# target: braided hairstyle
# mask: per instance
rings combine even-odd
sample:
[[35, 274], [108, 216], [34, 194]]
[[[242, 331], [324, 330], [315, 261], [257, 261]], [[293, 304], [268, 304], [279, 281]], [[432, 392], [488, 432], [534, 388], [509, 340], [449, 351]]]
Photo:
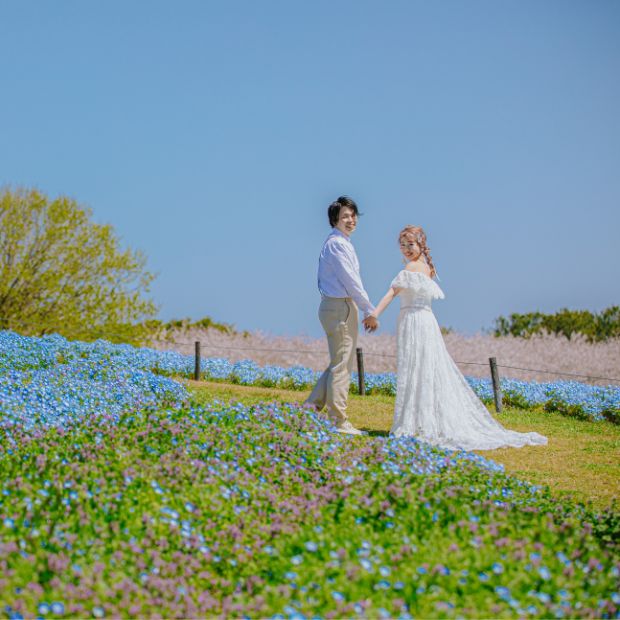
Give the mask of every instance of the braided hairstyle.
[[431, 272], [431, 277], [435, 276], [436, 272], [426, 240], [426, 234], [421, 226], [407, 225], [400, 231], [398, 239], [399, 243], [404, 239], [409, 242], [414, 242], [418, 245], [419, 253], [415, 256], [414, 260], [418, 260], [422, 254]]

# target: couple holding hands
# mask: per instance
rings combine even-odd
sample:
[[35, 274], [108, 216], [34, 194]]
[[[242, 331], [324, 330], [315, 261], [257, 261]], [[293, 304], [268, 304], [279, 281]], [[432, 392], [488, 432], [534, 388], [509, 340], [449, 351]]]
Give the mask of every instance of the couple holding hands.
[[396, 437], [413, 437], [440, 447], [455, 449], [477, 450], [547, 444], [546, 438], [537, 433], [520, 433], [506, 429], [495, 420], [470, 387], [448, 353], [439, 327], [431, 308], [432, 299], [444, 299], [444, 294], [434, 280], [435, 270], [422, 227], [408, 225], [401, 230], [398, 239], [405, 266], [392, 281], [387, 292], [376, 307], [371, 303], [361, 281], [358, 259], [350, 238], [356, 229], [359, 215], [357, 204], [349, 197], [341, 196], [328, 207], [328, 217], [332, 232], [325, 241], [319, 257], [318, 285], [321, 296], [319, 318], [327, 337], [330, 361], [305, 403], [319, 411], [327, 406], [327, 414], [341, 433], [356, 435], [364, 433], [351, 424], [346, 413], [351, 371], [354, 363], [358, 331], [358, 308], [362, 311], [365, 330], [373, 333], [379, 326], [378, 318], [395, 297], [400, 297], [401, 305], [397, 327], [397, 389], [393, 422], [390, 434]]

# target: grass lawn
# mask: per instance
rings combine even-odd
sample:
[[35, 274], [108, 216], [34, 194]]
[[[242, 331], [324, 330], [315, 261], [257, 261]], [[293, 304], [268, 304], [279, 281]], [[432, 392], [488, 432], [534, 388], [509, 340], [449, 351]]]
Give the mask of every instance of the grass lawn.
[[[591, 502], [598, 508], [604, 508], [620, 497], [620, 426], [605, 422], [582, 421], [557, 414], [533, 410], [507, 409], [496, 417], [505, 426], [516, 431], [536, 431], [548, 437], [549, 445], [541, 447], [506, 448], [478, 453], [505, 465], [506, 471], [535, 484], [548, 485], [558, 497], [569, 497], [578, 501]], [[310, 392], [244, 386], [215, 382], [186, 381], [198, 402], [237, 400], [247, 404], [273, 401], [302, 403]], [[392, 421], [394, 398], [382, 395], [364, 396], [351, 395], [349, 401], [349, 417], [354, 425], [374, 435], [387, 435]]]

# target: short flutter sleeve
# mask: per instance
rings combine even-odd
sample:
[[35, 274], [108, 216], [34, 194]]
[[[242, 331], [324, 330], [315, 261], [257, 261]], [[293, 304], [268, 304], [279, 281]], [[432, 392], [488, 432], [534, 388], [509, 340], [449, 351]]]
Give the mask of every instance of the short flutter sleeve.
[[411, 289], [417, 294], [422, 294], [427, 295], [432, 299], [444, 299], [444, 294], [440, 287], [431, 278], [420, 272], [413, 272], [405, 270], [401, 270], [393, 280], [390, 286], [397, 288]]

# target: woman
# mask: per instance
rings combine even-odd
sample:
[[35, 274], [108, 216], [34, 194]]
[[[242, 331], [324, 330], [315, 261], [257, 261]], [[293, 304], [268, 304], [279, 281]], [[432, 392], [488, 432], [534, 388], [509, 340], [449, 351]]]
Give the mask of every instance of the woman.
[[529, 445], [545, 445], [548, 439], [537, 433], [520, 433], [506, 429], [494, 419], [472, 390], [448, 353], [438, 324], [431, 309], [432, 299], [444, 299], [444, 293], [433, 280], [435, 269], [426, 241], [426, 235], [421, 227], [408, 225], [400, 232], [399, 241], [406, 267], [394, 278], [388, 291], [371, 315], [378, 317], [398, 294], [402, 298], [397, 330], [397, 390], [394, 419], [391, 434], [395, 436], [413, 436], [437, 446], [470, 450], [482, 450]]

